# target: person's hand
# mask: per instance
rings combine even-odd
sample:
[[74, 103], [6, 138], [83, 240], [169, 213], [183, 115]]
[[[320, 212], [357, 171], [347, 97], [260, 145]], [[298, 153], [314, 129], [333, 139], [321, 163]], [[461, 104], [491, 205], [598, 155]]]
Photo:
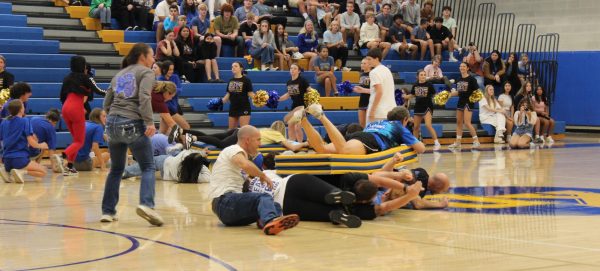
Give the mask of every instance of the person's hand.
[[263, 48], [267, 47], [268, 44], [267, 43], [263, 43], [261, 46], [261, 48]]
[[354, 86], [353, 88], [353, 92], [357, 92], [361, 90], [361, 87], [359, 86]]
[[394, 163], [395, 164], [403, 161], [404, 157], [401, 152], [396, 152], [392, 158], [392, 160]]
[[127, 7], [127, 8], [130, 12], [132, 10], [134, 6], [131, 4], [130, 3]]
[[42, 149], [48, 149], [48, 146], [46, 142], [42, 142], [44, 143], [38, 143], [38, 144], [41, 150]]
[[148, 137], [151, 137], [152, 136], [156, 133], [156, 129], [154, 125], [155, 124], [150, 124], [152, 125], [148, 125], [147, 124], [146, 129], [144, 134]]
[[499, 82], [500, 82], [500, 76], [498, 75], [496, 75], [494, 76], [496, 81]]
[[439, 206], [440, 208], [444, 208], [448, 207], [449, 201], [447, 197], [443, 197], [439, 202]]
[[273, 189], [273, 184], [269, 177], [268, 177], [264, 174], [262, 174], [261, 178], [260, 176], [260, 181], [265, 184], [266, 184], [269, 189]]
[[418, 181], [413, 184], [409, 186], [406, 190], [406, 194], [412, 197], [414, 197], [418, 196], [420, 192], [424, 190], [420, 181]]

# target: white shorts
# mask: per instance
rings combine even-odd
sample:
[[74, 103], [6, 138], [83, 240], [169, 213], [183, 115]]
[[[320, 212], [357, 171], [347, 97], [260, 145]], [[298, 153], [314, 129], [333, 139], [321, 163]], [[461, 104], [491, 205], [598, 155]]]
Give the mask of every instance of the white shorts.
[[409, 48], [412, 44], [410, 43], [397, 42], [399, 43], [394, 43], [391, 45], [391, 49], [395, 51], [398, 51], [401, 45], [408, 45]]

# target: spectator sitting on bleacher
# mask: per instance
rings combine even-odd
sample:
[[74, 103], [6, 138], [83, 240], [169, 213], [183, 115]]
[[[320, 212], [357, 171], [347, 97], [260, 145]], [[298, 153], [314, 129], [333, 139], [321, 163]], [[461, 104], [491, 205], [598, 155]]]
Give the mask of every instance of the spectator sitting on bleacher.
[[511, 148], [526, 148], [530, 147], [530, 143], [533, 139], [532, 135], [534, 126], [537, 121], [538, 123], [536, 112], [534, 111], [529, 99], [523, 99], [519, 104], [519, 110], [515, 112], [514, 117], [515, 126], [515, 130], [513, 134], [509, 143]]
[[434, 25], [427, 29], [431, 38], [433, 41], [434, 47], [437, 55], [442, 55], [442, 50], [447, 49], [449, 54], [449, 61], [453, 62], [457, 62], [457, 60], [454, 56], [454, 45], [451, 33], [449, 29], [442, 25], [443, 21], [442, 17], [436, 17], [434, 20]]
[[244, 41], [242, 37], [238, 35], [239, 25], [238, 19], [234, 16], [232, 16], [233, 12], [233, 7], [228, 4], [224, 4], [221, 8], [221, 15], [216, 17], [213, 22], [216, 36], [220, 37], [223, 45], [227, 45], [236, 47], [236, 57], [244, 57]]
[[278, 24], [276, 28], [274, 35], [276, 47], [275, 48], [275, 56], [279, 63], [279, 68], [282, 70], [287, 70], [292, 64], [292, 59], [301, 59], [304, 57], [299, 51], [298, 47], [292, 42], [288, 38], [288, 34], [285, 29], [284, 25]]
[[[333, 21], [330, 25], [330, 29], [326, 31], [323, 35], [323, 42], [329, 50], [329, 54], [332, 56], [335, 61], [340, 61], [343, 68], [346, 69], [346, 64], [348, 56], [348, 51], [347, 44], [343, 38], [341, 33], [339, 30], [340, 26], [338, 21]], [[337, 65], [335, 68], [338, 69]]]
[[347, 2], [346, 9], [348, 10], [339, 16], [339, 20], [341, 28], [340, 30], [342, 33], [344, 42], [346, 41], [349, 33], [353, 38], [353, 50], [358, 50], [358, 44], [360, 37], [360, 19], [359, 14], [354, 12], [355, 4], [352, 0]]
[[103, 30], [111, 29], [111, 0], [92, 0], [90, 7], [89, 15], [91, 18], [95, 18], [100, 19], [101, 25]]
[[311, 63], [317, 56], [317, 48], [319, 44], [318, 37], [314, 29], [313, 21], [307, 19], [304, 23], [304, 27], [300, 30], [300, 34], [298, 36], [298, 44], [299, 52], [303, 54], [304, 58], [309, 59], [309, 65], [308, 70], [313, 70]]
[[254, 6], [258, 11], [259, 13], [254, 15], [257, 15], [259, 19], [258, 20], [259, 22], [265, 19], [269, 21], [270, 25], [275, 25], [279, 24], [286, 25], [287, 23], [287, 17], [281, 16], [273, 16], [272, 11], [273, 13], [273, 8], [265, 4], [265, 0], [258, 0], [256, 4], [254, 4]]
[[203, 2], [208, 6], [209, 16], [211, 21], [213, 21], [218, 15], [222, 15], [221, 13], [221, 9], [223, 5], [229, 2], [230, 1], [224, 0], [210, 0]]
[[[167, 30], [165, 35], [165, 39], [158, 43], [155, 58], [158, 61], [164, 61], [168, 60], [174, 63], [176, 73], [181, 74], [183, 70], [182, 65], [181, 54], [175, 42], [175, 33], [171, 30]], [[187, 81], [187, 77], [186, 79], [184, 74], [182, 77], [183, 80]]]
[[401, 14], [397, 14], [393, 16], [394, 23], [389, 30], [389, 39], [392, 43], [391, 48], [392, 50], [397, 51], [401, 58], [405, 59], [407, 52], [410, 52], [412, 56], [412, 59], [416, 59], [418, 46], [411, 43], [408, 43], [406, 39], [406, 33], [410, 33], [403, 23], [403, 18]]
[[428, 23], [426, 19], [421, 19], [419, 26], [414, 27], [411, 36], [411, 42], [416, 45], [421, 49], [420, 60], [424, 60], [427, 49], [429, 49], [430, 53], [431, 59], [433, 59], [435, 53], [434, 48], [434, 43], [426, 29], [427, 29]]
[[109, 159], [109, 152], [101, 152], [99, 145], [104, 144], [106, 139], [104, 133], [106, 122], [106, 112], [99, 108], [94, 108], [90, 114], [90, 120], [86, 122], [85, 126], [86, 132], [84, 144], [78, 153], [73, 166], [79, 171], [91, 171], [95, 168], [100, 168], [101, 171], [106, 170], [106, 165]]
[[242, 23], [248, 19], [247, 16], [248, 13], [251, 13], [255, 15], [259, 14], [258, 8], [257, 10], [253, 5], [253, 4], [252, 0], [243, 0], [243, 6], [240, 7], [235, 10], [234, 15], [237, 18], [240, 23]]
[[178, 37], [179, 32], [182, 27], [187, 26], [187, 17], [183, 15], [179, 15], [177, 19], [177, 26], [174, 27], [173, 31], [175, 35], [175, 37]]
[[484, 81], [482, 67], [482, 63], [483, 59], [480, 54], [476, 45], [471, 41], [467, 47], [468, 55], [463, 58], [463, 62], [467, 63], [470, 71], [470, 75], [476, 79], [479, 87], [482, 89], [484, 88]]
[[9, 88], [14, 84], [14, 75], [6, 70], [6, 60], [4, 56], [0, 55], [0, 89], [4, 89]]
[[387, 1], [390, 5], [391, 9], [390, 8], [390, 13], [393, 15], [400, 14], [400, 15], [402, 14], [401, 9], [402, 0], [389, 0]]
[[506, 131], [506, 117], [504, 114], [504, 110], [501, 105], [496, 98], [494, 94], [494, 87], [490, 85], [486, 85], [484, 93], [484, 98], [479, 101], [479, 116], [481, 124], [486, 124], [490, 125], [494, 127], [496, 132], [494, 139], [494, 143], [501, 144], [505, 143], [503, 138]]
[[427, 0], [421, 5], [423, 5], [421, 10], [420, 12], [420, 16], [422, 19], [426, 19], [429, 21], [433, 20], [434, 19], [433, 2], [432, 4], [431, 0]]
[[[520, 104], [522, 100], [528, 100], [529, 104], [532, 105], [533, 103], [532, 98], [533, 100], [533, 86], [531, 82], [527, 81], [526, 81], [522, 88], [517, 93], [514, 98], [514, 103], [515, 105]], [[536, 122], [534, 123], [535, 139], [533, 137], [532, 140], [536, 143], [544, 143], [544, 139], [540, 136], [540, 119], [536, 117]]]
[[456, 34], [457, 24], [455, 19], [451, 17], [451, 12], [452, 10], [450, 6], [444, 6], [442, 9], [442, 15], [443, 21], [442, 25], [449, 29], [452, 35], [451, 39], [455, 39], [454, 40], [455, 47], [459, 47], [456, 42]]
[[432, 60], [432, 63], [426, 66], [425, 66], [424, 70], [426, 75], [426, 79], [428, 83], [435, 84], [445, 84], [447, 90], [451, 90], [453, 82], [449, 80], [446, 76], [444, 76], [440, 67], [441, 63], [442, 60], [441, 55], [435, 55]]
[[319, 54], [314, 63], [315, 77], [315, 81], [319, 84], [323, 85], [325, 89], [325, 96], [327, 97], [331, 96], [331, 91], [333, 88], [334, 96], [338, 96], [338, 93], [336, 85], [336, 78], [334, 72], [334, 66], [335, 66], [333, 57], [329, 56], [329, 51], [326, 45], [320, 45], [318, 50]]
[[516, 53], [510, 53], [508, 58], [505, 64], [506, 70], [506, 76], [505, 81], [506, 81], [510, 82], [512, 89], [511, 97], [512, 95], [513, 97], [516, 93], [521, 87], [522, 86], [521, 81], [518, 75], [518, 59], [516, 55]]
[[228, 125], [228, 129], [232, 129], [244, 126], [249, 124], [251, 116], [251, 110], [250, 101], [254, 96], [254, 94], [251, 80], [245, 76], [243, 65], [239, 62], [234, 62], [231, 69], [233, 76], [228, 83], [225, 96], [222, 99], [223, 103], [230, 102]]
[[147, 18], [147, 14], [142, 14], [148, 10], [143, 9], [139, 3], [133, 0], [113, 0], [111, 8], [112, 16], [114, 18], [118, 21], [120, 28], [126, 31], [134, 30], [132, 31], [141, 30], [141, 25], [145, 25], [145, 21], [142, 21]]
[[525, 81], [531, 81], [535, 75], [533, 71], [532, 65], [527, 54], [523, 53], [522, 55], [521, 53], [520, 61], [518, 62], [519, 72], [519, 77], [521, 80], [522, 85], [524, 85]]
[[190, 28], [186, 26], [179, 29], [179, 33], [175, 41], [177, 47], [179, 52], [182, 63], [183, 68], [181, 72], [181, 75], [186, 77], [191, 83], [196, 83], [200, 82], [200, 70], [201, 66], [200, 59], [198, 55], [199, 51], [196, 49], [199, 45], [200, 41], [198, 37], [194, 35]]
[[[503, 82], [506, 70], [503, 62], [501, 59], [499, 50], [493, 50], [489, 57], [485, 59], [483, 64], [484, 84], [487, 85], [493, 85], [495, 89], [498, 89], [501, 90], [501, 83]], [[498, 90], [495, 92], [499, 92]]]
[[247, 20], [244, 21], [240, 23], [239, 33], [240, 35], [244, 40], [244, 46], [245, 52], [248, 52], [250, 55], [249, 51], [252, 46], [252, 42], [254, 33], [258, 30], [258, 26], [255, 21], [255, 17], [254, 13], [250, 12], [246, 15]]
[[2, 106], [2, 110], [0, 112], [0, 121], [5, 118], [9, 116], [8, 105], [12, 100], [19, 100], [22, 102], [25, 112], [28, 112], [27, 103], [32, 94], [32, 91], [30, 85], [24, 82], [18, 82], [10, 87], [9, 92], [9, 100]]
[[366, 13], [366, 22], [361, 26], [360, 33], [360, 39], [359, 44], [361, 47], [361, 49], [367, 49], [380, 48], [382, 51], [382, 59], [386, 59], [385, 58], [391, 46], [391, 44], [382, 40], [380, 37], [380, 33], [379, 28], [377, 24], [375, 24], [375, 16], [370, 13]]
[[423, 69], [422, 70], [417, 71], [417, 82], [412, 87], [409, 95], [403, 95], [404, 100], [409, 100], [413, 98], [416, 98], [414, 109], [414, 116], [413, 135], [417, 138], [422, 138], [421, 129], [421, 123], [424, 119], [427, 128], [434, 142], [433, 150], [435, 151], [439, 150], [441, 146], [438, 140], [436, 131], [433, 128], [432, 123], [432, 119], [434, 107], [432, 100], [435, 94], [435, 90], [431, 82], [427, 82], [426, 73]]
[[165, 31], [165, 27], [164, 23], [167, 17], [170, 16], [170, 5], [176, 5], [176, 0], [162, 0], [156, 7], [154, 11], [153, 30], [157, 31], [156, 32], [156, 43], [160, 42], [164, 37]]
[[[6, 110], [9, 112], [9, 116], [0, 125], [0, 140], [4, 149], [2, 158], [4, 165], [0, 171], [0, 175], [6, 183], [14, 181], [18, 183], [24, 183], [24, 172], [35, 177], [43, 177], [47, 174], [45, 167], [29, 159], [28, 145], [32, 147], [44, 150], [49, 148], [46, 143], [40, 143], [36, 140], [29, 120], [24, 118], [25, 114], [23, 103], [19, 100], [13, 100], [6, 106]], [[11, 177], [6, 173], [10, 171]]]
[[327, 30], [332, 20], [338, 15], [339, 5], [335, 3], [328, 3], [328, 0], [312, 0], [309, 4], [309, 13], [311, 17], [316, 19], [316, 21], [322, 30]]
[[[216, 59], [217, 55], [217, 48], [215, 40], [214, 42], [214, 37], [212, 33], [207, 33], [204, 38], [204, 40], [200, 43], [198, 53], [201, 60], [204, 60], [205, 70], [207, 78], [207, 83], [221, 83], [225, 82], [220, 79], [219, 67]], [[213, 72], [215, 78], [213, 81], [212, 77]]]
[[261, 71], [270, 70], [277, 70], [277, 68], [273, 67], [275, 49], [276, 45], [275, 45], [273, 32], [271, 31], [270, 26], [267, 20], [260, 21], [260, 29], [257, 31], [255, 31], [252, 37], [252, 46], [249, 51], [253, 58], [260, 59], [261, 63]]
[[393, 16], [394, 15], [390, 14], [391, 6], [389, 3], [383, 4], [382, 11], [382, 12], [377, 15], [376, 17], [376, 21], [380, 29], [380, 37], [383, 41], [387, 40], [390, 28], [393, 24], [394, 23]]
[[[166, 102], [171, 116], [174, 121], [181, 127], [185, 129], [189, 129], [190, 125], [183, 116], [183, 112], [179, 104], [178, 97], [182, 90], [181, 80], [177, 74], [174, 74], [174, 66], [172, 62], [168, 60], [162, 62], [160, 66], [161, 76], [157, 77], [157, 81], [169, 81], [175, 84], [176, 88], [176, 93], [174, 97], [170, 100]], [[161, 126], [159, 129], [160, 132], [166, 134], [171, 126]]]
[[[210, 27], [211, 23], [210, 19], [207, 14], [207, 6], [203, 3], [198, 6], [198, 16], [191, 20], [191, 26], [196, 36], [200, 37], [200, 40], [204, 40], [206, 34], [207, 34]], [[221, 38], [213, 35], [213, 41], [216, 46], [216, 56], [220, 56], [221, 44]]]
[[191, 22], [193, 18], [198, 17], [198, 5], [195, 0], [183, 0], [181, 4], [181, 5], [179, 13], [187, 17], [187, 26], [191, 26]]
[[[305, 106], [304, 96], [310, 86], [308, 82], [305, 78], [301, 76], [301, 72], [299, 66], [296, 64], [292, 64], [290, 67], [290, 71], [291, 79], [287, 81], [286, 86], [287, 92], [279, 98], [279, 102], [284, 101], [290, 98], [292, 99], [292, 104], [291, 108], [295, 108], [301, 106]], [[302, 142], [304, 139], [303, 133], [301, 127], [297, 124], [290, 124], [289, 126], [288, 139], [298, 142]]]
[[[541, 125], [540, 136], [541, 139], [550, 144], [554, 143], [554, 141], [551, 136], [552, 136], [554, 129], [555, 123], [554, 119], [551, 118], [549, 114], [548, 100], [545, 92], [542, 86], [538, 84], [535, 94], [532, 98], [532, 104], [537, 115], [540, 120]], [[546, 136], [544, 140], [544, 138], [544, 132]]]
[[415, 0], [403, 0], [402, 4], [401, 5], [401, 11], [403, 16], [406, 23], [412, 27], [416, 27], [417, 25], [421, 25], [420, 8], [419, 4], [415, 3]]
[[[55, 173], [63, 173], [60, 156], [55, 154], [57, 137], [56, 134], [56, 126], [60, 119], [60, 112], [56, 109], [52, 107], [45, 115], [45, 117], [35, 117], [30, 119], [30, 123], [35, 137], [38, 143], [46, 143], [48, 147], [48, 151], [47, 156], [50, 157], [51, 167]], [[45, 155], [43, 150], [38, 148], [34, 148], [30, 146], [29, 149], [29, 156], [31, 160], [40, 163], [42, 159]]]
[[374, 3], [374, 0], [364, 0], [359, 5], [360, 10], [361, 14], [366, 15], [367, 9], [369, 7], [370, 7], [375, 11], [377, 10], [378, 12], [378, 7], [376, 3]]
[[178, 5], [174, 4], [169, 7], [169, 16], [166, 17], [163, 23], [164, 30], [166, 36], [166, 31], [170, 31], [168, 30], [174, 31], [175, 27], [179, 25], [179, 10]]
[[512, 132], [514, 124], [513, 118], [514, 114], [514, 106], [511, 91], [512, 93], [512, 85], [507, 81], [503, 84], [504, 88], [504, 93], [498, 97], [498, 101], [502, 107], [506, 120], [507, 135], [506, 142], [510, 142], [510, 139]]

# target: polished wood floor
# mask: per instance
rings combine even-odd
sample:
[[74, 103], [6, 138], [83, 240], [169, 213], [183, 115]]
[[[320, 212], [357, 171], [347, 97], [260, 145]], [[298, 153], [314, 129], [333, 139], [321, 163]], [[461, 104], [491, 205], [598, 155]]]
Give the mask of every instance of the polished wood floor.
[[348, 229], [325, 223], [301, 222], [298, 227], [277, 236], [265, 236], [254, 226], [231, 228], [222, 226], [211, 212], [205, 195], [207, 184], [177, 184], [170, 182], [156, 181], [156, 208], [165, 219], [164, 227], [152, 227], [135, 214], [139, 188], [138, 180], [127, 180], [122, 183], [118, 223], [100, 224], [100, 206], [105, 176], [104, 172], [81, 173], [79, 177], [51, 176], [42, 180], [28, 179], [24, 185], [0, 183], [0, 270], [26, 270], [31, 269], [68, 270], [600, 270], [600, 181], [598, 174], [600, 159], [598, 138], [570, 138], [551, 148], [511, 151], [487, 149], [479, 151], [428, 153], [422, 156], [419, 165], [433, 172], [446, 171], [452, 178], [451, 209], [435, 211], [398, 210], [389, 215], [364, 223], [359, 229]]

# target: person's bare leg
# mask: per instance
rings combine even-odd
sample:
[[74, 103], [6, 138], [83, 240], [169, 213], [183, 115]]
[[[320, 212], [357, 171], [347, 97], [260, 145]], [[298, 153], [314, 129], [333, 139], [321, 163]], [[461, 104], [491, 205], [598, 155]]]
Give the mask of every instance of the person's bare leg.
[[546, 137], [547, 136], [552, 136], [554, 133], [555, 121], [552, 119], [550, 119], [549, 122], [549, 127], [547, 133]]
[[435, 54], [433, 42], [431, 39], [427, 41], [430, 51], [431, 59], [433, 59]]
[[239, 119], [239, 123], [240, 127], [247, 125], [251, 124], [250, 123], [251, 116], [247, 115], [248, 116], [240, 116]]
[[427, 112], [425, 116], [425, 123], [428, 130], [431, 135], [431, 136], [434, 141], [438, 140], [437, 135], [435, 131], [432, 126], [432, 116], [431, 112]]
[[[318, 153], [322, 154], [323, 153], [329, 153], [324, 144], [325, 144], [321, 136], [316, 130], [310, 123], [306, 117], [302, 118], [302, 119], [300, 123], [306, 134], [309, 145], [312, 148]], [[335, 153], [335, 149], [334, 152], [332, 153]]]
[[238, 127], [238, 117], [229, 117], [228, 120], [228, 130], [230, 130]]
[[216, 43], [217, 51], [216, 56], [219, 57], [220, 55], [222, 45], [222, 41], [221, 37], [219, 37], [215, 36], [214, 39], [215, 45]]
[[413, 133], [414, 137], [419, 138], [419, 136], [421, 132], [421, 123], [423, 119], [423, 116], [415, 114], [413, 118], [414, 125], [413, 126]]
[[471, 136], [473, 137], [477, 136], [476, 131], [473, 126], [471, 122], [472, 115], [472, 111], [466, 110], [465, 108], [464, 115], [464, 123], [467, 127], [469, 131]]
[[219, 80], [220, 79], [219, 70], [218, 66], [217, 61], [216, 59], [211, 59], [210, 61], [212, 64], [212, 71], [215, 77], [215, 79]]
[[177, 114], [176, 114], [172, 116], [173, 120], [182, 128], [188, 130], [186, 129], [190, 129], [190, 126], [186, 119], [181, 115]]
[[421, 52], [420, 59], [421, 61], [424, 60], [425, 55], [427, 50], [427, 42], [423, 41], [419, 41], [420, 43]]
[[330, 80], [331, 88], [333, 90], [334, 94], [338, 94], [338, 89], [337, 91], [336, 83], [337, 79], [333, 73], [329, 76]]
[[294, 125], [294, 127], [291, 133], [295, 133], [296, 141], [297, 142], [302, 143], [304, 140], [304, 135], [302, 129], [303, 128], [299, 125]]
[[212, 61], [207, 59], [206, 61], [205, 59], [205, 73], [207, 77], [207, 80], [212, 80]]
[[366, 124], [366, 110], [359, 109], [358, 112], [358, 116], [359, 124], [364, 128]]
[[384, 41], [381, 45], [382, 49], [382, 59], [385, 59], [391, 47], [391, 45], [389, 43], [385, 42]]
[[335, 148], [335, 149], [339, 151], [344, 149], [347, 142], [344, 137], [334, 124], [324, 115], [322, 115], [320, 119], [319, 119], [323, 125], [331, 141]]
[[331, 96], [331, 85], [329, 81], [329, 77], [325, 75], [323, 75], [319, 77], [324, 77], [323, 82], [325, 90], [325, 96], [327, 97]]
[[462, 137], [463, 133], [463, 126], [464, 112], [460, 110], [457, 110], [456, 121], [456, 132], [457, 138], [460, 137]]

